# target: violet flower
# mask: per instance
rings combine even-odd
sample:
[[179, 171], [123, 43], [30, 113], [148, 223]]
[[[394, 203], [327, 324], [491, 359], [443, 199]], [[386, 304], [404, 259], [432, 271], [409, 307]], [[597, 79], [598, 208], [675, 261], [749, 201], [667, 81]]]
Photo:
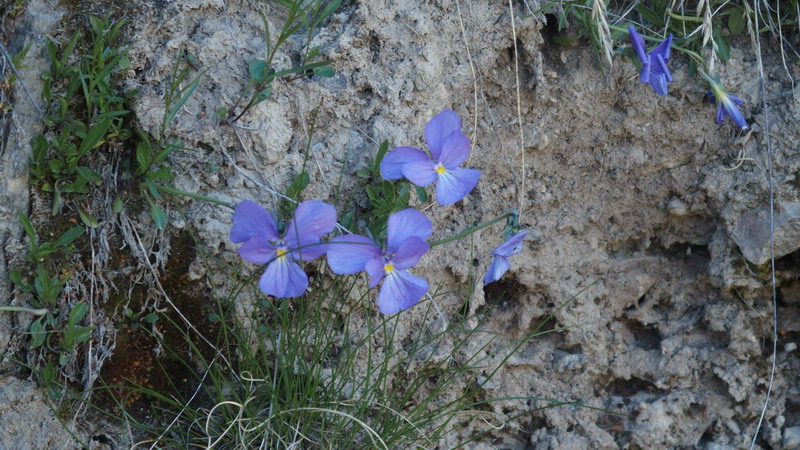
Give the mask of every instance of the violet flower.
[[277, 297], [297, 297], [303, 294], [308, 286], [308, 277], [296, 261], [308, 261], [322, 255], [327, 249], [327, 244], [321, 244], [320, 238], [334, 229], [336, 222], [336, 212], [334, 207], [318, 200], [311, 200], [298, 204], [293, 217], [283, 235], [279, 233], [272, 215], [253, 201], [242, 201], [235, 209], [230, 237], [234, 243], [243, 243], [238, 252], [243, 259], [256, 264], [268, 264], [259, 281], [259, 287], [265, 294]]
[[710, 85], [710, 90], [706, 93], [712, 104], [717, 105], [717, 110], [716, 123], [722, 123], [725, 115], [728, 115], [737, 126], [742, 130], [746, 130], [749, 128], [746, 120], [737, 106], [742, 106], [744, 102], [736, 96], [729, 93], [716, 81], [710, 77], [704, 74]]
[[670, 33], [667, 38], [650, 51], [649, 53], [645, 54], [645, 43], [643, 38], [638, 33], [633, 26], [628, 26], [629, 34], [633, 47], [642, 66], [639, 80], [650, 84], [658, 95], [663, 96], [667, 95], [668, 91], [667, 83], [673, 80], [670, 72], [667, 66], [670, 56], [671, 44], [673, 36]]
[[480, 174], [478, 170], [458, 167], [467, 159], [470, 149], [469, 139], [461, 132], [461, 120], [457, 113], [450, 110], [444, 110], [429, 121], [425, 128], [424, 134], [430, 153], [430, 157], [420, 149], [404, 146], [395, 148], [384, 157], [380, 165], [381, 174], [384, 179], [391, 180], [405, 177], [413, 184], [424, 187], [436, 181], [436, 198], [438, 203], [445, 205], [454, 203], [466, 196], [477, 184]]
[[513, 235], [494, 250], [491, 252], [494, 256], [492, 263], [490, 265], [484, 278], [484, 285], [499, 280], [510, 267], [509, 258], [513, 255], [520, 253], [522, 250], [522, 244], [527, 232], [523, 231]]
[[384, 280], [378, 295], [378, 307], [382, 314], [393, 314], [415, 305], [428, 290], [428, 282], [405, 271], [416, 264], [429, 248], [429, 244], [425, 240], [432, 234], [432, 224], [427, 217], [415, 209], [410, 208], [392, 214], [388, 220], [386, 247], [384, 251], [368, 237], [360, 235], [345, 235], [337, 236], [329, 242], [327, 254], [328, 265], [335, 274], [343, 275], [366, 271], [369, 276], [369, 287], [373, 288]]

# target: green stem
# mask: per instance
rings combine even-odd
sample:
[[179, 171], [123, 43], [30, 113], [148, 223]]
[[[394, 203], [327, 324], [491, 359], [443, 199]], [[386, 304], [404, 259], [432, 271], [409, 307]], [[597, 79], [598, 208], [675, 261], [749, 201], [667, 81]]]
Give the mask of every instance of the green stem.
[[500, 216], [466, 230], [453, 236], [436, 241], [430, 243], [430, 247], [433, 247], [460, 239], [480, 230], [487, 227], [513, 216], [517, 213], [514, 211], [508, 211]]
[[698, 23], [702, 23], [704, 22], [704, 18], [700, 17], [680, 15], [672, 12], [671, 10], [667, 9], [666, 12], [671, 18], [683, 21], [693, 22]]
[[29, 313], [33, 315], [40, 316], [46, 315], [50, 311], [45, 308], [35, 309], [26, 307], [18, 306], [0, 306], [0, 311], [17, 312], [25, 312]]
[[200, 200], [206, 201], [230, 208], [231, 209], [235, 209], [235, 207], [229, 203], [212, 197], [206, 196], [200, 194], [192, 193], [184, 191], [167, 186], [160, 185], [156, 185], [157, 189], [164, 192], [175, 195], [180, 195]]

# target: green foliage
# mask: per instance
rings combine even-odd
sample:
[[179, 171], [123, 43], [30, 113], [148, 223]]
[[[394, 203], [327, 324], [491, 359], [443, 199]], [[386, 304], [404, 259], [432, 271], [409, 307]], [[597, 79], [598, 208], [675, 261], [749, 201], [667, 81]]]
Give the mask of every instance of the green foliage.
[[[79, 302], [69, 310], [67, 321], [60, 319], [57, 312], [58, 302], [69, 277], [58, 272], [58, 264], [53, 264], [52, 260], [63, 261], [65, 256], [75, 252], [73, 243], [83, 236], [85, 229], [79, 226], [73, 227], [64, 232], [54, 242], [39, 242], [33, 225], [28, 217], [19, 210], [18, 216], [28, 239], [28, 260], [30, 264], [30, 274], [25, 274], [19, 269], [9, 270], [9, 278], [19, 290], [29, 295], [31, 305], [37, 308], [44, 308], [48, 312], [32, 322], [30, 330], [31, 336], [30, 349], [43, 348], [45, 355], [56, 357], [62, 366], [68, 362], [79, 344], [89, 339], [93, 328], [79, 326], [86, 314], [87, 306], [84, 302]], [[33, 278], [31, 283], [25, 279]], [[54, 265], [56, 269], [50, 269]]]
[[85, 165], [92, 153], [114, 139], [127, 139], [131, 134], [123, 125], [124, 116], [128, 113], [123, 107], [125, 98], [112, 87], [112, 78], [130, 65], [126, 48], [117, 44], [124, 20], [112, 25], [109, 20], [90, 17], [91, 35], [89, 42], [82, 41], [80, 33], [75, 33], [70, 41], [60, 49], [52, 40], [47, 40], [46, 49], [51, 65], [51, 71], [43, 75], [43, 95], [49, 106], [48, 114], [43, 118], [47, 131], [32, 138], [31, 181], [53, 196], [53, 215], [61, 211], [64, 196], [79, 199], [89, 192], [90, 185], [99, 185], [102, 181], [100, 175], [93, 169]]
[[[272, 83], [279, 79], [293, 81], [306, 76], [333, 77], [335, 72], [328, 61], [319, 60], [320, 49], [309, 45], [313, 37], [313, 32], [339, 8], [341, 0], [278, 0], [278, 3], [286, 8], [286, 18], [274, 42], [269, 27], [269, 23], [264, 13], [260, 12], [265, 34], [265, 59], [256, 59], [248, 62], [248, 71], [250, 78], [250, 84], [248, 94], [249, 99], [237, 114], [236, 108], [217, 108], [216, 113], [218, 120], [228, 120], [235, 122], [254, 106], [268, 99], [272, 93]], [[272, 61], [290, 37], [305, 29], [306, 50], [299, 58], [299, 65], [276, 72]]]
[[[501, 334], [485, 331], [480, 320], [476, 327], [463, 318], [448, 324], [436, 321], [436, 309], [431, 302], [421, 305], [424, 313], [417, 329], [410, 342], [401, 340], [398, 331], [404, 315], [374, 317], [363, 313], [363, 305], [371, 300], [368, 293], [358, 295], [356, 286], [363, 281], [351, 276], [332, 279], [312, 276], [310, 289], [303, 297], [291, 300], [273, 300], [262, 295], [251, 281], [243, 281], [225, 298], [219, 300], [213, 316], [219, 331], [208, 346], [164, 315], [165, 325], [182, 336], [182, 342], [171, 344], [154, 335], [165, 350], [165, 357], [177, 361], [193, 375], [189, 384], [198, 388], [188, 391], [175, 384], [162, 391], [140, 386], [126, 387], [132, 396], [145, 397], [150, 408], [143, 416], [139, 411], [143, 404], [118, 403], [124, 421], [145, 432], [162, 447], [186, 448], [198, 445], [225, 448], [433, 448], [448, 433], [483, 415], [481, 406], [500, 399], [486, 398], [485, 386], [512, 355], [537, 336], [562, 330], [545, 326], [554, 316], [549, 316], [530, 334], [516, 341], [506, 342]], [[245, 294], [257, 302], [254, 310], [248, 315], [236, 314], [230, 303], [239, 300]], [[545, 408], [565, 404], [581, 406], [573, 402], [528, 397], [516, 399], [544, 402]], [[478, 440], [494, 428], [474, 431], [470, 440]], [[167, 380], [175, 375], [163, 367]], [[525, 405], [523, 414], [531, 414], [531, 407]], [[171, 432], [163, 432], [167, 423]]]

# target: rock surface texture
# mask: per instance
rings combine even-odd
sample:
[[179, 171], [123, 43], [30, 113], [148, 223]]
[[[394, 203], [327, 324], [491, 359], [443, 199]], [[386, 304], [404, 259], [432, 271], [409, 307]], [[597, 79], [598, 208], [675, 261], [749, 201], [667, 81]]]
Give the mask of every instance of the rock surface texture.
[[[742, 99], [753, 132], [744, 137], [728, 123], [717, 125], [703, 89], [687, 73], [687, 61], [677, 56], [670, 62], [674, 79], [668, 97], [659, 97], [638, 80], [634, 66], [617, 57], [614, 67], [602, 66], [587, 44], [568, 49], [553, 42], [554, 28], [514, 1], [515, 33], [508, 2], [468, 1], [369, 0], [348, 2], [316, 32], [313, 42], [338, 72], [333, 78], [310, 78], [276, 83], [272, 96], [242, 117], [239, 129], [218, 124], [214, 111], [234, 104], [247, 86], [247, 62], [263, 56], [264, 36], [258, 10], [264, 10], [274, 33], [282, 24], [281, 9], [257, 0], [144, 1], [133, 13], [128, 85], [141, 91], [132, 107], [140, 127], [157, 134], [163, 118], [163, 93], [178, 52], [185, 49], [206, 74], [168, 132], [192, 150], [174, 154], [177, 187], [234, 203], [253, 199], [268, 208], [277, 204], [269, 189], [281, 191], [302, 168], [306, 144], [311, 140], [311, 184], [305, 197], [332, 201], [338, 189], [347, 194], [381, 141], [422, 147], [424, 124], [445, 107], [458, 111], [474, 148], [466, 165], [484, 173], [478, 187], [460, 203], [425, 211], [434, 223], [434, 240], [446, 237], [511, 208], [522, 208], [522, 222], [532, 228], [522, 253], [512, 258], [512, 271], [470, 298], [470, 312], [490, 312], [487, 327], [513, 340], [524, 336], [559, 305], [580, 292], [556, 317], [556, 326], [569, 329], [534, 339], [509, 360], [485, 393], [486, 398], [534, 397], [571, 401], [621, 414], [568, 406], [531, 413], [474, 445], [478, 448], [735, 448], [749, 446], [764, 401], [772, 358], [772, 310], [769, 268], [769, 192], [765, 119], [780, 141], [772, 140], [780, 342], [772, 397], [757, 445], [761, 448], [798, 447], [800, 419], [800, 361], [796, 343], [800, 338], [800, 159], [797, 155], [800, 110], [788, 76], [798, 78], [796, 63], [784, 70], [779, 54], [764, 54], [768, 109], [763, 109], [757, 82], [759, 72], [748, 40], [734, 40], [731, 61], [717, 67], [728, 88]], [[456, 244], [434, 247], [413, 270], [446, 292], [481, 277], [501, 236], [492, 227]], [[230, 211], [212, 204], [188, 201], [182, 208], [207, 250], [234, 261], [236, 247], [229, 241]], [[510, 400], [490, 404], [501, 418], [545, 405], [540, 403]], [[275, 58], [278, 69], [287, 68], [304, 49], [299, 38]], [[454, 294], [438, 300], [446, 315], [455, 313], [465, 299]], [[415, 333], [422, 320], [421, 312], [411, 309], [400, 333]], [[340, 209], [366, 199], [343, 194]], [[223, 286], [227, 279], [209, 272], [210, 284]], [[445, 447], [469, 436], [470, 429], [463, 429]]]

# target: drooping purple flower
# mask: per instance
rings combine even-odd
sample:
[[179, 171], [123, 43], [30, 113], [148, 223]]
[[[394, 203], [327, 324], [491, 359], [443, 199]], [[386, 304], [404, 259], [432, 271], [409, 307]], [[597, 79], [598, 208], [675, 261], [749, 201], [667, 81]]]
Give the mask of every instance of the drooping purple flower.
[[272, 215], [256, 203], [251, 201], [242, 201], [235, 209], [230, 237], [234, 243], [243, 243], [238, 252], [243, 259], [258, 264], [269, 264], [259, 281], [259, 287], [266, 294], [281, 298], [301, 296], [308, 288], [308, 277], [296, 261], [308, 261], [324, 254], [327, 248], [326, 244], [322, 244], [320, 238], [334, 229], [336, 222], [336, 212], [334, 207], [318, 200], [311, 200], [298, 204], [293, 218], [283, 234], [279, 233]]
[[369, 277], [369, 287], [373, 288], [383, 281], [378, 297], [379, 311], [384, 314], [393, 314], [417, 304], [428, 289], [428, 282], [405, 271], [416, 264], [429, 248], [429, 244], [425, 240], [432, 234], [432, 224], [427, 217], [415, 209], [409, 208], [393, 214], [388, 219], [386, 250], [383, 250], [368, 237], [360, 235], [345, 235], [337, 236], [329, 242], [327, 254], [328, 265], [334, 273], [342, 275], [366, 271]]
[[704, 74], [710, 85], [710, 90], [706, 93], [711, 103], [717, 106], [717, 110], [716, 123], [722, 123], [725, 115], [728, 115], [737, 126], [742, 130], [746, 130], [749, 128], [746, 120], [737, 106], [742, 106], [744, 102], [736, 96], [729, 93], [716, 81], [710, 77]]
[[645, 53], [645, 43], [643, 38], [638, 33], [633, 26], [628, 26], [629, 34], [633, 47], [642, 66], [639, 80], [650, 84], [658, 95], [663, 96], [667, 95], [668, 91], [667, 83], [673, 80], [670, 72], [667, 66], [670, 56], [671, 44], [673, 36], [670, 33], [667, 38], [659, 44], [648, 53]]
[[430, 152], [430, 156], [418, 148], [403, 146], [395, 148], [385, 156], [380, 165], [381, 174], [384, 179], [391, 180], [404, 177], [417, 186], [427, 186], [436, 181], [436, 198], [438, 203], [445, 205], [454, 203], [466, 196], [476, 185], [481, 171], [459, 167], [468, 157], [470, 149], [469, 139], [461, 132], [461, 120], [457, 113], [450, 110], [444, 110], [429, 121], [425, 128], [424, 134]]
[[492, 251], [493, 259], [484, 278], [484, 285], [499, 280], [510, 267], [509, 258], [513, 255], [520, 253], [523, 246], [522, 244], [527, 232], [523, 231], [513, 235], [494, 250]]

